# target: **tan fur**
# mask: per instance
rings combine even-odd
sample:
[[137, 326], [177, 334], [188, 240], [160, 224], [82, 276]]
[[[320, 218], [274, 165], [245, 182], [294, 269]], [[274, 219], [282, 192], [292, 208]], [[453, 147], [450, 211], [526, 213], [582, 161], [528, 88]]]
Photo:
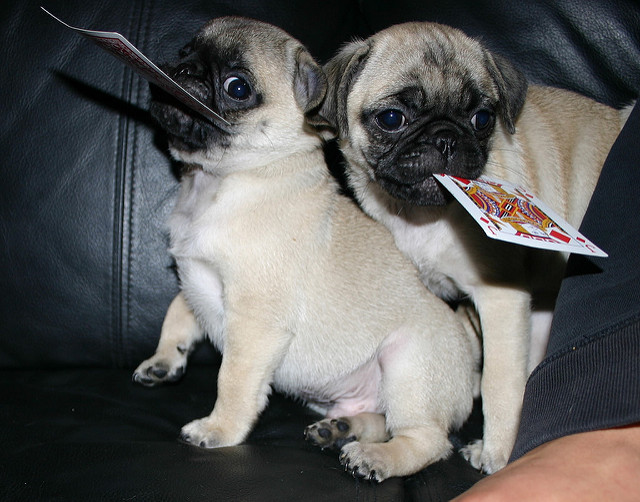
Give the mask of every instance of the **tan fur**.
[[355, 440], [342, 451], [342, 461], [353, 474], [377, 480], [412, 473], [451, 452], [447, 432], [461, 425], [471, 411], [474, 363], [468, 338], [452, 310], [423, 287], [412, 264], [396, 248], [389, 231], [363, 214], [352, 201], [341, 195], [325, 164], [320, 139], [308, 126], [299, 94], [292, 83], [293, 75], [303, 69], [321, 72], [299, 44], [276, 28], [259, 23], [238, 29], [235, 20], [222, 19], [211, 22], [199, 36], [216, 47], [227, 44], [243, 54], [245, 71], [250, 71], [262, 97], [261, 104], [238, 113], [223, 150], [213, 140], [206, 149], [189, 153], [173, 148], [174, 157], [201, 165], [182, 178], [180, 193], [170, 220], [171, 248], [181, 278], [181, 291], [168, 310], [156, 354], [138, 367], [133, 378], [146, 386], [160, 383], [187, 363], [183, 355], [204, 333], [223, 354], [218, 380], [218, 398], [210, 415], [183, 426], [182, 438], [203, 448], [235, 445], [245, 440], [267, 403], [270, 388], [301, 398], [315, 409], [333, 417], [356, 415], [353, 434], [362, 441], [391, 441], [376, 443], [375, 454]]
[[[390, 229], [399, 247], [416, 265], [425, 284], [442, 298], [467, 297], [478, 310], [483, 341], [484, 365], [481, 386], [485, 420], [483, 440], [468, 446], [463, 452], [473, 465], [491, 474], [506, 464], [515, 439], [524, 388], [529, 371], [542, 358], [551, 312], [564, 267], [565, 257], [559, 253], [534, 251], [488, 239], [457, 202], [442, 206], [420, 206], [391, 197], [376, 181], [372, 161], [366, 154], [375, 137], [363, 122], [363, 112], [381, 103], [392, 102], [392, 97], [406, 88], [423, 88], [426, 109], [437, 104], [429, 101], [431, 96], [447, 99], [453, 109], [458, 106], [463, 92], [461, 74], [472, 78], [488, 99], [499, 104], [502, 98], [489, 65], [498, 64], [478, 42], [449, 27], [427, 23], [410, 23], [391, 27], [364, 41], [356, 41], [346, 46], [325, 68], [330, 81], [330, 98], [322, 111], [338, 129], [340, 146], [348, 162], [347, 171], [348, 179], [364, 211]], [[531, 86], [524, 105], [515, 120], [515, 134], [510, 134], [504, 121], [497, 118], [489, 156], [484, 172], [488, 175], [527, 186], [575, 227], [579, 225], [607, 154], [626, 118], [628, 111], [618, 111], [568, 91]], [[532, 319], [539, 342], [534, 352], [529, 351]], [[426, 63], [425, 58], [435, 47], [443, 53]], [[538, 313], [531, 317], [532, 296]]]

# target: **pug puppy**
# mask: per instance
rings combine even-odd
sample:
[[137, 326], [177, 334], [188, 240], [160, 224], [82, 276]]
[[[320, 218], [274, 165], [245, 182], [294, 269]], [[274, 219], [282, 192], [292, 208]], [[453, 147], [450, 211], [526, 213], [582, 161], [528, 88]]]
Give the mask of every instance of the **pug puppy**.
[[353, 475], [378, 481], [415, 472], [451, 453], [448, 430], [459, 427], [471, 412], [474, 380], [474, 349], [452, 309], [423, 287], [411, 262], [398, 251], [388, 230], [363, 214], [354, 202], [341, 194], [325, 163], [320, 134], [309, 124], [327, 89], [324, 73], [301, 44], [274, 26], [243, 18], [219, 18], [204, 26], [167, 71], [172, 77], [231, 124], [206, 121], [174, 101], [155, 100], [150, 111], [168, 135], [171, 154], [189, 167], [182, 176], [179, 196], [169, 222], [171, 246], [181, 281], [181, 290], [167, 311], [156, 353], [135, 370], [134, 381], [149, 386], [176, 380], [184, 373], [193, 344], [206, 337], [223, 353], [216, 402], [211, 414], [182, 427], [182, 440], [206, 448], [236, 445], [245, 440], [266, 405], [271, 388], [301, 399], [328, 418], [307, 428], [306, 437], [319, 446], [341, 448], [340, 460]]
[[[483, 369], [481, 387], [485, 423], [483, 439], [466, 447], [463, 453], [474, 466], [492, 474], [506, 464], [515, 440], [525, 383], [530, 369], [543, 357], [551, 314], [566, 259], [559, 253], [529, 249], [489, 239], [465, 211], [432, 176], [435, 172], [473, 179], [484, 174], [526, 186], [576, 227], [581, 221], [606, 156], [628, 114], [567, 91], [528, 85], [523, 76], [508, 62], [454, 28], [430, 23], [410, 23], [390, 27], [366, 40], [347, 44], [325, 67], [331, 89], [320, 113], [335, 127], [346, 162], [347, 179], [364, 211], [390, 229], [398, 246], [417, 265], [423, 283], [444, 300], [468, 300], [477, 311], [483, 344]], [[531, 331], [543, 339], [535, 353], [528, 354]]]

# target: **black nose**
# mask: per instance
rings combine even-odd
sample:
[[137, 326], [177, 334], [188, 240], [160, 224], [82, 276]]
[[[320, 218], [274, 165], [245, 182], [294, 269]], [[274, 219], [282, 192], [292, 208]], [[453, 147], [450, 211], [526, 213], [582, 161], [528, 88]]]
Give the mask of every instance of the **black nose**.
[[196, 77], [203, 78], [206, 72], [204, 65], [198, 61], [192, 60], [179, 63], [175, 68], [172, 73], [172, 77], [175, 79], [189, 77]]
[[453, 155], [456, 149], [457, 143], [457, 137], [454, 133], [450, 132], [441, 132], [435, 139], [435, 145], [442, 155], [449, 158]]

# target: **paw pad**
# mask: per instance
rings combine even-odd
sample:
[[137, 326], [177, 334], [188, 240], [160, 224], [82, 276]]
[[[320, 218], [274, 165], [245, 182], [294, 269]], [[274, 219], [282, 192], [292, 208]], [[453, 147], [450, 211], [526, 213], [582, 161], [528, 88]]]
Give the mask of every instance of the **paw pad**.
[[136, 370], [133, 375], [133, 381], [146, 386], [153, 386], [162, 383], [168, 383], [177, 381], [185, 374], [185, 366], [180, 364], [172, 366], [170, 362], [161, 360], [152, 361], [150, 360], [141, 364]]
[[313, 444], [322, 448], [327, 448], [339, 450], [346, 444], [357, 440], [357, 437], [351, 433], [351, 426], [347, 419], [325, 419], [309, 426], [305, 430], [305, 439]]

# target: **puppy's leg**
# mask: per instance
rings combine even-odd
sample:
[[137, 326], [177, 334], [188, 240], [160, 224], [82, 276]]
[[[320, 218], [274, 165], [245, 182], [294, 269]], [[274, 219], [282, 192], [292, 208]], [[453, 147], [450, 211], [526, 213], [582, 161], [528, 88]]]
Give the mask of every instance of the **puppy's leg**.
[[340, 450], [345, 445], [350, 442], [357, 441], [363, 443], [384, 442], [388, 440], [390, 436], [386, 428], [385, 415], [373, 413], [361, 413], [352, 417], [329, 418], [324, 419], [309, 426], [305, 429], [305, 438], [311, 443], [324, 449], [327, 448]]
[[206, 448], [211, 448], [236, 445], [242, 442], [250, 432], [259, 414], [267, 404], [270, 387], [275, 370], [280, 365], [290, 341], [290, 336], [274, 325], [278, 323], [262, 317], [260, 313], [244, 305], [227, 311], [226, 335], [222, 363], [218, 374], [217, 391], [217, 399], [212, 413], [208, 416], [189, 423], [182, 428], [181, 437], [184, 441]]
[[553, 315], [552, 310], [547, 311], [533, 311], [531, 317], [531, 332], [528, 368], [527, 372], [529, 375], [544, 358], [546, 353]]
[[[470, 347], [461, 330], [454, 336], [448, 337], [446, 333], [426, 333], [416, 329], [403, 329], [389, 335], [378, 354], [381, 373], [379, 400], [385, 411], [387, 427], [391, 436], [389, 441], [376, 443], [350, 442], [341, 449], [340, 462], [355, 476], [380, 481], [390, 477], [410, 475], [431, 464], [450, 455], [452, 446], [448, 438], [449, 429], [460, 426], [469, 414], [472, 406], [473, 362]], [[459, 326], [452, 318], [451, 332]]]
[[353, 476], [379, 482], [391, 477], [411, 475], [428, 465], [449, 456], [451, 452], [451, 445], [443, 428], [436, 424], [403, 428], [393, 432], [393, 436], [388, 442], [380, 443], [363, 443], [359, 441], [350, 442], [343, 447], [340, 456], [340, 461]]
[[172, 382], [181, 378], [186, 369], [188, 355], [193, 348], [194, 344], [203, 338], [203, 332], [198, 324], [192, 311], [187, 304], [181, 292], [173, 300], [168, 309], [162, 327], [159, 343], [154, 355], [140, 364], [133, 374], [133, 381], [146, 386], [152, 386], [165, 382]]
[[457, 307], [456, 312], [457, 316], [461, 323], [469, 339], [474, 364], [473, 379], [473, 394], [474, 398], [479, 397], [481, 392], [481, 368], [482, 354], [481, 333], [480, 320], [477, 312], [474, 306], [468, 304], [464, 302]]
[[484, 358], [481, 387], [484, 421], [483, 440], [474, 442], [463, 449], [462, 453], [473, 466], [488, 473], [493, 473], [505, 466], [515, 443], [527, 374], [530, 320], [530, 295], [524, 291], [502, 287], [486, 286], [475, 290], [474, 295], [482, 325]]

